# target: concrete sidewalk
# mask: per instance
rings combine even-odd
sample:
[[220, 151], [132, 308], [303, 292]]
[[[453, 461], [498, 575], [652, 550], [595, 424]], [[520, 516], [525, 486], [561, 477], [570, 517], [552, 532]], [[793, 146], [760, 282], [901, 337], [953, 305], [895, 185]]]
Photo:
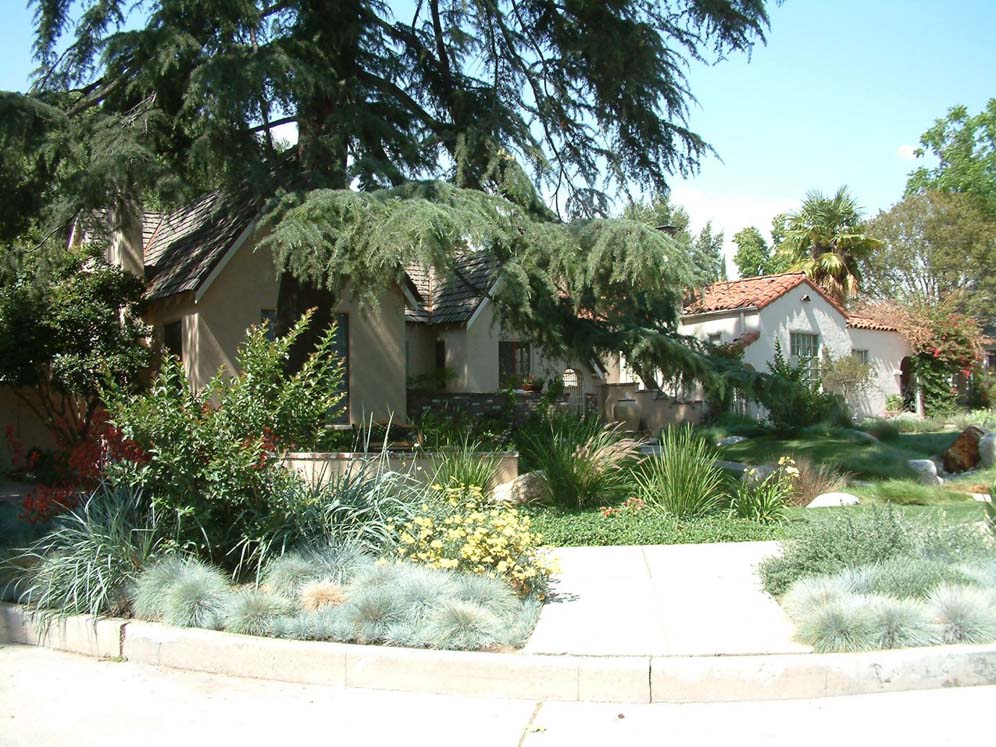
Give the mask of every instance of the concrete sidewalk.
[[777, 552], [777, 542], [754, 542], [695, 545], [562, 548], [555, 551], [561, 571], [554, 589], [557, 599], [546, 607], [525, 649], [527, 653], [602, 656], [687, 656], [801, 653], [812, 650], [792, 640], [793, 627], [775, 600], [762, 591], [754, 569], [762, 559]]

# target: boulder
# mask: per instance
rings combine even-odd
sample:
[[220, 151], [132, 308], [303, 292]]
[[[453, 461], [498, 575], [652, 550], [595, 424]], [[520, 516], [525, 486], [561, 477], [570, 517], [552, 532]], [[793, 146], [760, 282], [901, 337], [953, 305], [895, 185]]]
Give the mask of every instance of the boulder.
[[495, 487], [491, 494], [491, 500], [501, 503], [523, 504], [543, 501], [546, 495], [546, 488], [544, 476], [541, 470], [520, 475], [512, 480]]
[[969, 426], [959, 435], [951, 446], [943, 453], [942, 458], [945, 471], [953, 473], [963, 472], [978, 466], [980, 459], [979, 442], [987, 433], [979, 426]]
[[943, 482], [937, 473], [937, 465], [933, 460], [927, 459], [919, 459], [915, 460], [909, 460], [907, 463], [910, 469], [916, 473], [917, 479], [921, 484], [930, 485], [937, 485]]
[[753, 467], [749, 467], [743, 472], [742, 479], [752, 485], [759, 485], [762, 483], [776, 471], [776, 467], [769, 465], [760, 465]]
[[812, 500], [807, 506], [807, 508], [817, 508], [834, 507], [856, 505], [860, 504], [860, 499], [855, 495], [843, 492], [832, 492], [819, 495]]
[[734, 435], [723, 438], [716, 442], [717, 447], [722, 447], [731, 446], [748, 440], [748, 438], [740, 435]]
[[980, 461], [982, 468], [988, 468], [996, 466], [996, 433], [987, 433], [978, 441], [978, 448]]

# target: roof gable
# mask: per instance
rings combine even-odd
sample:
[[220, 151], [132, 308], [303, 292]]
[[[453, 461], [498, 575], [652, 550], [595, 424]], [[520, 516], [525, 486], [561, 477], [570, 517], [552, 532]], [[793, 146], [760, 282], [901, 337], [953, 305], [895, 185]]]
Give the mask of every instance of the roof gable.
[[462, 324], [468, 322], [485, 299], [488, 291], [497, 279], [497, 265], [493, 258], [481, 252], [461, 251], [456, 256], [454, 265], [449, 274], [442, 276], [432, 268], [423, 267], [417, 264], [411, 264], [406, 269], [407, 274], [418, 294], [419, 308], [406, 309], [406, 319], [412, 322], [432, 324]]
[[762, 276], [716, 283], [703, 289], [700, 294], [688, 302], [682, 311], [686, 315], [752, 309], [760, 310], [769, 305], [790, 291], [804, 284], [814, 291], [843, 316], [847, 317], [846, 311], [819, 287], [806, 277], [804, 273], [796, 272]]

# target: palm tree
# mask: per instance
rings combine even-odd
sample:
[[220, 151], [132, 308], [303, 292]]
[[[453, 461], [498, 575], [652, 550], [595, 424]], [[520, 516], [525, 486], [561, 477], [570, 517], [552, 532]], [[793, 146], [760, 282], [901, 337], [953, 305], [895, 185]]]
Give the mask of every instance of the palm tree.
[[865, 234], [861, 209], [845, 187], [841, 187], [831, 198], [816, 191], [808, 192], [799, 211], [789, 214], [784, 238], [778, 247], [778, 252], [789, 261], [793, 270], [802, 271], [812, 280], [823, 288], [833, 299], [842, 304], [857, 292], [861, 281], [860, 263], [883, 243]]

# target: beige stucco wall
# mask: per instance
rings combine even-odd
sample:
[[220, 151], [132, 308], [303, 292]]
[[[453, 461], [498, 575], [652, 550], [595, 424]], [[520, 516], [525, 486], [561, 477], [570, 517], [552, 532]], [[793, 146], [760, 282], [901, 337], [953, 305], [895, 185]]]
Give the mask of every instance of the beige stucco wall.
[[[6, 465], [10, 457], [9, 446], [6, 434], [9, 426], [14, 437], [26, 450], [35, 447], [43, 449], [51, 449], [55, 447], [55, 440], [45, 424], [34, 413], [14, 392], [10, 387], [0, 386], [0, 466]], [[29, 390], [21, 391], [32, 399], [35, 395]]]
[[[198, 300], [191, 294], [154, 304], [145, 316], [150, 324], [161, 325], [180, 319], [183, 324], [184, 367], [193, 386], [202, 388], [219, 369], [229, 376], [236, 372], [236, 354], [250, 325], [259, 324], [261, 310], [277, 308], [278, 282], [272, 258], [265, 252], [256, 252], [247, 244], [236, 252]], [[371, 417], [378, 421], [408, 422], [405, 412], [405, 331], [403, 294], [395, 288], [385, 294], [376, 308], [360, 309], [347, 291], [335, 308], [336, 313], [349, 313], [350, 394], [349, 411], [351, 423]]]

